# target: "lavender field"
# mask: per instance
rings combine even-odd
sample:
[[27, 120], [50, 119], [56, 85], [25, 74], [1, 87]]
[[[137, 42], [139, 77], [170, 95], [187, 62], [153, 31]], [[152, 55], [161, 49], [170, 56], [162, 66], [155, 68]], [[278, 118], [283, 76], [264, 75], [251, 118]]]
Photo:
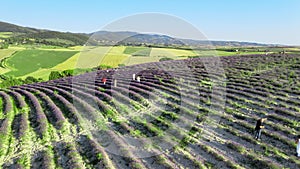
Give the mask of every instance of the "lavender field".
[[[212, 68], [208, 67], [214, 58], [200, 58], [144, 64], [115, 69], [103, 70], [46, 82], [11, 87], [0, 91], [0, 167], [5, 168], [118, 168], [122, 169], [131, 168], [192, 168], [300, 168], [300, 160], [295, 156], [296, 146], [294, 141], [300, 129], [300, 76], [300, 55], [292, 54], [270, 54], [268, 55], [252, 55], [219, 57], [221, 65]], [[168, 137], [165, 144], [172, 145], [165, 149], [162, 144], [152, 145], [151, 150], [162, 152], [155, 155], [142, 157], [135, 148], [135, 144], [125, 141], [122, 136], [137, 138], [149, 138]], [[262, 135], [262, 140], [256, 141], [253, 136], [254, 128], [258, 118], [268, 116]], [[119, 150], [112, 151], [103, 139], [104, 137]], [[140, 148], [147, 149], [147, 144], [141, 144]], [[132, 79], [132, 74], [141, 79]], [[108, 78], [104, 85], [103, 78]]]

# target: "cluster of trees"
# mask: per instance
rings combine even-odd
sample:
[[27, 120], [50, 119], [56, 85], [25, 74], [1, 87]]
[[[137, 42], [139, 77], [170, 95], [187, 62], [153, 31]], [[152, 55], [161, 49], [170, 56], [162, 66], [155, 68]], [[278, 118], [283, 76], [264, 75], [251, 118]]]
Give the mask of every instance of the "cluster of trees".
[[162, 61], [174, 60], [172, 58], [164, 57], [158, 60], [161, 62]]
[[74, 75], [74, 70], [66, 70], [61, 72], [57, 71], [52, 71], [49, 76], [49, 80], [53, 80], [58, 79], [63, 77], [72, 76]]
[[0, 83], [0, 88], [7, 88], [13, 86], [21, 85], [26, 84], [30, 84], [40, 82], [44, 81], [43, 80], [39, 78], [40, 79], [35, 78], [31, 76], [29, 76], [25, 79], [24, 80], [19, 78], [15, 78], [10, 76], [4, 75], [0, 75], [1, 82]]
[[67, 47], [74, 46], [75, 44], [71, 42], [72, 43], [68, 43], [60, 41], [59, 39], [56, 41], [44, 39], [35, 39], [23, 38], [17, 37], [14, 37], [7, 39], [8, 44], [22, 44], [33, 45], [40, 44], [54, 46]]

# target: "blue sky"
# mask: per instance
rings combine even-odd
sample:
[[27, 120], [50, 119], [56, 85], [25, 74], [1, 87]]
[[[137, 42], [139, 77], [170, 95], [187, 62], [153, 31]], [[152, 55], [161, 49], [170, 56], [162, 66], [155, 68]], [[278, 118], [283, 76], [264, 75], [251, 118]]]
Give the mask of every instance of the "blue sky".
[[246, 1], [238, 0], [192, 0], [188, 1], [168, 0], [163, 0], [139, 1], [135, 0], [127, 1], [119, 1], [113, 0], [109, 1], [91, 0], [93, 1], [73, 0], [27, 0], [21, 1], [15, 0], [1, 1], [0, 20], [24, 26], [49, 29], [62, 31], [81, 32], [91, 32], [99, 30], [104, 26], [122, 17], [145, 12], [152, 12], [168, 14], [179, 17], [192, 24], [205, 34], [208, 39], [219, 40], [232, 40], [269, 43], [290, 44], [300, 45], [300, 0], [250, 0]]

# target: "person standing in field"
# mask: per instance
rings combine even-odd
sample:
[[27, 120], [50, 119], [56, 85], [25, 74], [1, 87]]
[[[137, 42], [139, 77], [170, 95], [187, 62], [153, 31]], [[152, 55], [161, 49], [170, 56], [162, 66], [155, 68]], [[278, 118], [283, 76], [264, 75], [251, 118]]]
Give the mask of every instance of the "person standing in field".
[[257, 120], [255, 130], [255, 138], [256, 140], [261, 139], [261, 130], [266, 127], [263, 126], [263, 122], [268, 119], [266, 118], [261, 118]]
[[299, 157], [300, 157], [300, 135], [298, 135], [298, 137], [296, 139], [296, 145], [297, 143], [296, 152], [296, 156]]
[[140, 76], [137, 76], [137, 81], [140, 82], [140, 78], [141, 80]]
[[115, 79], [113, 80], [114, 84], [114, 87], [117, 87], [117, 79]]
[[136, 74], [133, 74], [132, 77], [135, 82], [135, 78]]
[[103, 80], [101, 80], [104, 85], [105, 85], [107, 80], [104, 76], [102, 79]]

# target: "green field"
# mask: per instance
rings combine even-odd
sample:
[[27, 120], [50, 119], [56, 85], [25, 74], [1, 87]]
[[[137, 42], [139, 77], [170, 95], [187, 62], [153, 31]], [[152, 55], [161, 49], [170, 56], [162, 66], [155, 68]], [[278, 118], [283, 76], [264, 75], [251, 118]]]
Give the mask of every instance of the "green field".
[[151, 48], [145, 48], [147, 49], [140, 50], [135, 52], [130, 55], [134, 56], [150, 56], [150, 54], [152, 50]]
[[132, 54], [139, 51], [144, 50], [149, 48], [145, 47], [135, 47], [130, 46], [126, 47], [126, 49], [124, 50], [124, 54]]
[[69, 58], [63, 62], [58, 64], [55, 66], [51, 68], [42, 68], [34, 72], [27, 74], [21, 77], [24, 79], [28, 76], [37, 77], [41, 78], [45, 80], [48, 80], [49, 75], [51, 72], [52, 71], [61, 71], [71, 69], [75, 69], [78, 62], [79, 56], [80, 58], [80, 53], [76, 53], [76, 54]]
[[[106, 65], [114, 67], [118, 67], [120, 65], [132, 65], [153, 62], [157, 62], [162, 58], [169, 58], [175, 60], [184, 59], [197, 56], [203, 57], [208, 56], [224, 56], [258, 54], [265, 54], [266, 48], [241, 48], [238, 52], [234, 50], [230, 51], [234, 47], [219, 48], [216, 50], [212, 49], [206, 50], [194, 50], [171, 48], [135, 46], [76, 46], [67, 48], [45, 45], [19, 45], [15, 46], [11, 45], [8, 49], [0, 49], [0, 62], [1, 60], [0, 74], [10, 75], [24, 79], [28, 76], [32, 76], [37, 78], [41, 78], [47, 80], [51, 71], [60, 71], [78, 68], [92, 68], [101, 65]], [[285, 48], [289, 52], [299, 52], [299, 48]], [[276, 48], [269, 52], [277, 52], [284, 49], [277, 49]]]
[[17, 77], [26, 75], [39, 69], [47, 69], [55, 66], [58, 64], [63, 62], [69, 58], [77, 53], [76, 51], [58, 51], [38, 50], [26, 50], [18, 52], [17, 53], [7, 59], [5, 65], [13, 71], [11, 71], [5, 74], [7, 75], [11, 75]]
[[3, 60], [4, 62], [5, 58], [7, 58], [11, 56], [20, 49], [13, 48], [9, 48], [11, 49], [1, 49], [0, 52], [0, 74], [3, 74], [11, 70], [9, 69], [8, 69], [2, 64], [4, 64]]

